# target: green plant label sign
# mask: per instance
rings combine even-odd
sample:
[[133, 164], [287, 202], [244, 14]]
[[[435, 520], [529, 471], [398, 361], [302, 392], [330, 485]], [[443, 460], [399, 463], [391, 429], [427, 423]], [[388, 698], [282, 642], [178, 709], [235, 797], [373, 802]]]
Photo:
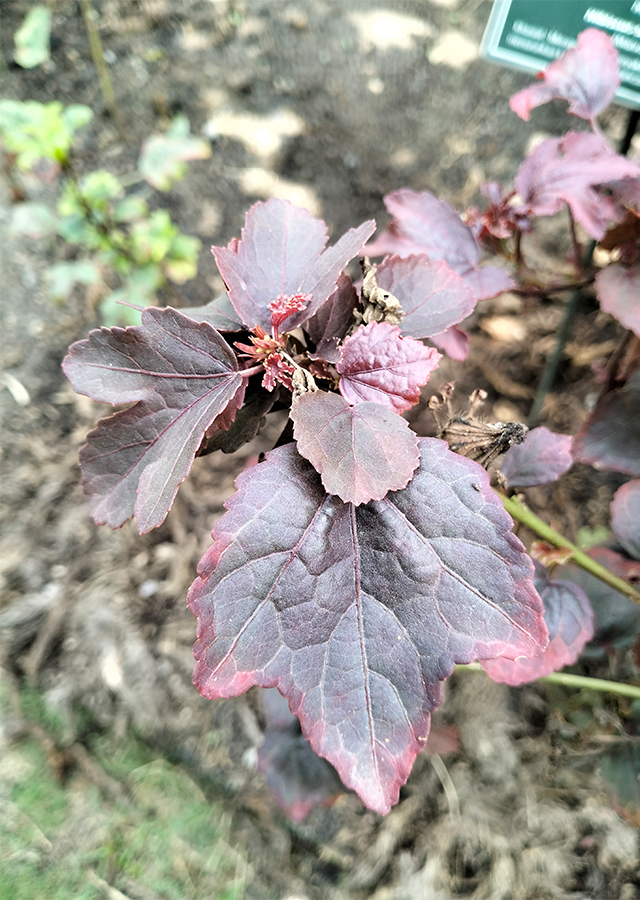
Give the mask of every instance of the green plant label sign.
[[616, 100], [627, 107], [640, 108], [640, 0], [560, 0], [556, 3], [549, 0], [496, 0], [483, 39], [481, 51], [484, 58], [515, 68], [538, 72], [576, 43], [577, 35], [587, 27], [595, 27], [610, 35], [619, 54], [621, 73], [621, 85], [616, 95]]

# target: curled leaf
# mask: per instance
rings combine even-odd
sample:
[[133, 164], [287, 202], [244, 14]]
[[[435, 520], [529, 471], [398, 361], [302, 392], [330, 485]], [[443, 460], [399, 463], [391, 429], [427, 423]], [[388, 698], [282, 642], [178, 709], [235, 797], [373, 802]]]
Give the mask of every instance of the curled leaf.
[[569, 112], [593, 123], [596, 117], [610, 105], [620, 84], [620, 75], [617, 51], [610, 36], [598, 29], [590, 28], [578, 34], [577, 46], [568, 50], [546, 68], [540, 75], [541, 81], [513, 95], [509, 103], [510, 107], [521, 118], [528, 122], [531, 109], [555, 99], [566, 99], [569, 103]]

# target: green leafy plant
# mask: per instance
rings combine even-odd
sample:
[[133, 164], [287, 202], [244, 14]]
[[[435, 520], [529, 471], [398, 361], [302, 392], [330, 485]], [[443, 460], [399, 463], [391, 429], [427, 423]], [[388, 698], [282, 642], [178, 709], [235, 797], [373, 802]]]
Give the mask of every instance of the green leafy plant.
[[[61, 187], [55, 215], [46, 205], [27, 201], [16, 205], [12, 223], [14, 232], [36, 238], [59, 236], [77, 250], [77, 258], [51, 265], [48, 273], [49, 293], [54, 300], [65, 299], [76, 284], [103, 285], [100, 312], [105, 324], [134, 324], [139, 321], [139, 308], [154, 304], [158, 291], [171, 283], [182, 284], [196, 275], [200, 240], [181, 233], [165, 209], [149, 210], [150, 191], [144, 182], [164, 192], [186, 174], [186, 160], [207, 158], [210, 154], [209, 144], [189, 134], [189, 124], [185, 117], [176, 118], [165, 135], [153, 135], [144, 144], [139, 161], [139, 175], [121, 179], [102, 168], [78, 177], [71, 156], [75, 132], [91, 120], [93, 113], [87, 106], [73, 105], [65, 108], [57, 102], [47, 104], [6, 100], [0, 102], [0, 137], [15, 177], [21, 172], [30, 172], [43, 180], [50, 181], [60, 174]], [[134, 188], [127, 194], [126, 183]]]
[[17, 64], [24, 68], [33, 68], [49, 60], [50, 56], [50, 47], [51, 13], [47, 6], [39, 5], [32, 8], [24, 19], [23, 23], [14, 36], [15, 48], [14, 59]]

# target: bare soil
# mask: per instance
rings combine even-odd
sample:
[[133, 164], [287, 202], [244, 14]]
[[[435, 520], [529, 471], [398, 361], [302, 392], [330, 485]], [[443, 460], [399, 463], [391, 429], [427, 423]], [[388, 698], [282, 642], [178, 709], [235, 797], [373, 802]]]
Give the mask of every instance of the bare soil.
[[[616, 706], [587, 709], [589, 701], [536, 685], [512, 691], [473, 673], [456, 674], [449, 682], [440, 720], [460, 728], [460, 750], [445, 759], [445, 774], [426, 756], [419, 757], [397, 807], [384, 819], [367, 810], [350, 793], [295, 826], [279, 812], [254, 764], [263, 724], [258, 696], [207, 702], [191, 686], [193, 622], [184, 600], [216, 519], [249, 457], [272, 446], [284, 424], [276, 418], [254, 442], [232, 457], [217, 453], [197, 461], [164, 526], [141, 538], [131, 523], [115, 533], [93, 525], [79, 483], [77, 452], [103, 408], [73, 394], [59, 368], [68, 345], [96, 325], [95, 297], [79, 292], [58, 308], [45, 297], [45, 268], [70, 250], [13, 238], [10, 231], [11, 189], [5, 182], [0, 213], [4, 386], [0, 394], [3, 446], [0, 521], [1, 630], [9, 698], [4, 741], [17, 746], [27, 732], [40, 741], [63, 783], [77, 767], [102, 793], [116, 790], [94, 753], [96, 735], [109, 734], [116, 745], [132, 732], [159, 756], [184, 769], [229, 823], [228, 842], [241, 850], [245, 865], [238, 896], [424, 900], [640, 897], [640, 862], [637, 832], [612, 809], [598, 770], [602, 734], [612, 727]], [[212, 159], [192, 164], [186, 180], [156, 202], [167, 207], [184, 232], [199, 236], [203, 244], [198, 277], [179, 290], [182, 306], [204, 305], [222, 286], [208, 248], [238, 236], [250, 203], [275, 194], [309, 205], [328, 222], [333, 239], [368, 217], [386, 224], [383, 194], [402, 186], [431, 190], [461, 209], [481, 201], [479, 189], [484, 180], [511, 181], [532, 138], [580, 126], [557, 103], [541, 108], [527, 125], [508, 110], [508, 97], [529, 78], [487, 64], [475, 57], [490, 5], [476, 0], [333, 0], [218, 2], [212, 0], [104, 0], [94, 5], [126, 133], [123, 139], [105, 111], [78, 3], [60, 0], [54, 6], [51, 63], [28, 72], [12, 65], [12, 36], [31, 3], [4, 2], [0, 86], [5, 97], [89, 104], [97, 116], [80, 134], [76, 165], [81, 172], [104, 166], [121, 176], [134, 171], [141, 141], [179, 112], [212, 141]], [[542, 303], [510, 295], [482, 304], [469, 323], [473, 354], [464, 366], [447, 360], [425, 395], [454, 378], [463, 396], [477, 386], [489, 391], [488, 418], [525, 420], [563, 309], [562, 297]], [[586, 301], [575, 324], [557, 387], [545, 407], [545, 425], [574, 434], [598, 391], [591, 365], [609, 354], [621, 336], [618, 326]], [[577, 466], [561, 481], [529, 498], [548, 520], [573, 538], [580, 527], [606, 525], [616, 478]], [[54, 741], [43, 726], [26, 728], [19, 695], [26, 686], [36, 686], [61, 725]], [[115, 870], [92, 882], [95, 896], [173, 897], [145, 886], [145, 874], [124, 882]], [[532, 252], [538, 264], [562, 257], [563, 224], [551, 223]], [[603, 122], [611, 139], [621, 138], [626, 113], [614, 108]], [[419, 434], [433, 429], [424, 403], [410, 417]], [[25, 179], [28, 196], [52, 200], [55, 190]], [[212, 897], [197, 890], [185, 880], [184, 897]]]

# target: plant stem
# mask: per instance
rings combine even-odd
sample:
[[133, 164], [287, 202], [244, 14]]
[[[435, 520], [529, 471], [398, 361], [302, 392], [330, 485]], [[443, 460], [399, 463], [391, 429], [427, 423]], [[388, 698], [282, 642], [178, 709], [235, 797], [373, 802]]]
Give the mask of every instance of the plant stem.
[[[550, 392], [554, 384], [558, 368], [564, 352], [570, 329], [578, 309], [582, 294], [581, 288], [572, 291], [566, 304], [564, 314], [556, 335], [556, 343], [553, 351], [546, 361], [528, 419], [529, 428], [534, 428], [539, 424], [541, 412], [548, 393]], [[591, 265], [596, 242], [592, 241], [587, 250], [584, 261], [584, 269], [588, 269]]]
[[[545, 676], [541, 676], [535, 680], [567, 686], [604, 692], [609, 692], [635, 699], [640, 699], [640, 686], [631, 685], [602, 679], [561, 672], [555, 672]], [[465, 665], [457, 665], [454, 671], [467, 671], [480, 672], [484, 671], [478, 662]]]
[[125, 142], [129, 143], [126, 127], [117, 104], [113, 87], [105, 59], [101, 41], [94, 17], [94, 12], [90, 4], [90, 0], [79, 0], [87, 32], [92, 57], [96, 70], [105, 103], [118, 131]]
[[623, 579], [615, 575], [578, 548], [562, 535], [553, 529], [537, 516], [523, 503], [515, 497], [510, 498], [499, 493], [506, 510], [512, 517], [523, 524], [544, 540], [558, 547], [563, 547], [571, 550], [571, 560], [591, 574], [597, 577], [635, 602], [640, 604], [640, 591]]

